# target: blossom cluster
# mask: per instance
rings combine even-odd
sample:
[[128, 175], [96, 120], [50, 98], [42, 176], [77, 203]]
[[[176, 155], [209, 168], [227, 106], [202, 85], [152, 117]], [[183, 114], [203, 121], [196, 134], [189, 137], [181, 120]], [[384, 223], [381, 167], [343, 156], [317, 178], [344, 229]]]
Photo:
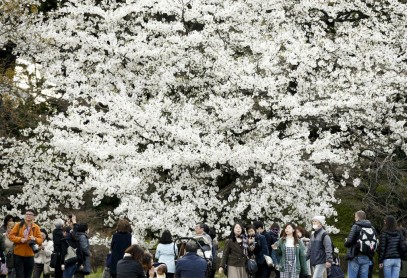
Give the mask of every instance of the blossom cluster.
[[92, 192], [94, 206], [100, 204], [104, 197], [117, 196], [121, 201], [106, 221], [111, 224], [120, 216], [131, 220], [136, 236], [143, 237], [149, 231], [157, 234], [166, 227], [176, 234], [185, 235], [195, 223], [204, 221], [226, 234], [230, 232], [230, 225], [238, 219], [285, 222], [292, 221], [308, 223], [311, 215], [320, 214], [335, 218], [336, 214], [333, 204], [340, 202], [334, 195], [339, 185], [360, 185], [361, 179], [353, 174], [361, 170], [366, 154], [391, 153], [399, 149], [406, 151], [406, 60], [407, 38], [405, 28], [407, 6], [399, 1], [363, 1], [227, 0], [223, 1], [205, 0], [125, 0], [67, 0], [57, 9], [46, 14], [30, 14], [7, 35], [1, 34], [0, 39], [14, 39], [20, 58], [40, 65], [41, 74], [70, 105], [68, 111], [50, 117], [47, 125], [40, 125], [26, 142], [3, 139], [0, 180], [3, 189], [20, 180], [24, 185], [24, 192], [9, 199], [14, 206], [30, 206], [40, 210], [39, 221], [58, 216], [64, 208], [79, 209], [87, 192]]

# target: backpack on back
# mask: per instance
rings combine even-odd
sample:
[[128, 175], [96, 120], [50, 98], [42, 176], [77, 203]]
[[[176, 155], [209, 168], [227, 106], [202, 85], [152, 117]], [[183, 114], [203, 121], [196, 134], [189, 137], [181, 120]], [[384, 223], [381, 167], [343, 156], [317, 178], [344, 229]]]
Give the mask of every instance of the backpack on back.
[[357, 240], [359, 248], [359, 252], [372, 258], [374, 254], [377, 249], [378, 243], [378, 241], [375, 232], [373, 228], [361, 227], [361, 229], [358, 240]]

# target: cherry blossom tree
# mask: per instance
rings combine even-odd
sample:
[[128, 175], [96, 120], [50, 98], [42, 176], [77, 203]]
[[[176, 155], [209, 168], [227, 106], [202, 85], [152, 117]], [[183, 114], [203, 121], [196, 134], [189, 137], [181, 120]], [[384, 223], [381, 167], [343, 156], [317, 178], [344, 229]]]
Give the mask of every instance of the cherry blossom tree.
[[46, 15], [31, 13], [12, 31], [0, 38], [14, 41], [20, 58], [38, 65], [46, 83], [39, 84], [71, 104], [66, 112], [50, 116], [47, 123], [26, 132], [31, 135], [27, 140], [3, 139], [1, 184], [4, 189], [16, 181], [24, 183], [23, 193], [10, 197], [15, 207], [29, 205], [41, 210], [39, 220], [59, 215], [62, 207], [79, 209], [85, 193], [92, 192], [94, 206], [105, 197], [118, 197], [121, 203], [110, 215], [109, 223], [122, 216], [129, 218], [137, 235], [144, 236], [148, 230], [157, 233], [165, 227], [184, 235], [196, 222], [205, 221], [227, 233], [235, 219], [253, 220], [257, 219], [304, 222], [316, 213], [335, 217], [335, 190], [342, 185], [359, 186], [366, 159], [379, 154], [391, 154], [398, 150], [406, 153], [406, 40], [404, 24], [407, 13], [407, 5], [400, 1], [287, 1], [139, 0], [116, 1], [98, 0], [70, 0]]

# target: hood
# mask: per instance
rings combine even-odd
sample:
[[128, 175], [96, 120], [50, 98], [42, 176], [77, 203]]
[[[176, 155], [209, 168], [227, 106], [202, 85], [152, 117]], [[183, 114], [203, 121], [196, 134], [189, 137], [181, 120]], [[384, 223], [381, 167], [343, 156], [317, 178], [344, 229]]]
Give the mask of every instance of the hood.
[[385, 234], [386, 232], [389, 236], [393, 237], [397, 237], [400, 236], [400, 233], [397, 231], [385, 231]]
[[355, 224], [362, 227], [367, 228], [372, 228], [372, 225], [370, 221], [368, 220], [359, 220], [361, 221], [357, 221]]

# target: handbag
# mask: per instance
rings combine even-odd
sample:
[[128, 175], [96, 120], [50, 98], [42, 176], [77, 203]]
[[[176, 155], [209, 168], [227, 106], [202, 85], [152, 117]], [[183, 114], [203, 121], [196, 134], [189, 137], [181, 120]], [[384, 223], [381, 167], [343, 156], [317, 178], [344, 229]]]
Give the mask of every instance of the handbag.
[[248, 259], [246, 263], [246, 270], [248, 274], [253, 274], [257, 272], [258, 268], [257, 264], [255, 260], [256, 259]]
[[1, 263], [0, 261], [1, 266], [0, 267], [0, 275], [8, 275], [8, 269], [6, 263]]
[[339, 265], [332, 264], [328, 272], [328, 278], [345, 278], [345, 274], [344, 273]]
[[49, 263], [45, 263], [44, 266], [44, 274], [47, 275], [53, 275], [55, 271], [55, 268], [50, 267], [50, 264]]
[[50, 263], [49, 264], [51, 268], [55, 268], [57, 264], [59, 253], [55, 252], [52, 252], [51, 255]]
[[273, 261], [271, 257], [267, 255], [264, 255], [264, 258], [266, 262], [268, 267], [273, 267]]

